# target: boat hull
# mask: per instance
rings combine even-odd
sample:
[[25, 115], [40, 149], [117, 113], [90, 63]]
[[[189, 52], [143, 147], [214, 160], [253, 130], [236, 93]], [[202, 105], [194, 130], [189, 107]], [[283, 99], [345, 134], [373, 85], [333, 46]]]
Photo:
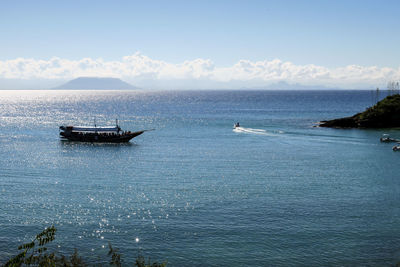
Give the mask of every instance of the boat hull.
[[128, 142], [133, 138], [140, 135], [146, 131], [142, 131], [132, 132], [128, 132], [120, 134], [113, 134], [91, 133], [87, 133], [73, 132], [68, 134], [64, 132], [60, 132], [60, 136], [70, 141], [84, 142], [97, 143], [123, 143]]

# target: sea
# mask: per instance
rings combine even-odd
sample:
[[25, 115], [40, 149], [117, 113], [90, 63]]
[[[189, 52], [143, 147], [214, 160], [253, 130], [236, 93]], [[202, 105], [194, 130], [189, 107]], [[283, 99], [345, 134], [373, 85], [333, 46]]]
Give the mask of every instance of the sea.
[[[54, 225], [57, 230], [55, 239], [48, 247], [60, 254], [71, 255], [75, 248], [88, 264], [108, 265], [109, 243], [120, 253], [124, 266], [132, 266], [139, 254], [153, 262], [167, 262], [167, 266], [390, 266], [400, 262], [400, 153], [392, 150], [393, 144], [381, 143], [379, 139], [384, 133], [400, 139], [400, 129], [336, 129], [316, 127], [319, 121], [353, 115], [376, 103], [376, 93], [366, 90], [263, 91], [259, 90], [157, 91], [111, 91], [1, 90], [0, 95], [0, 265], [19, 253], [18, 246], [32, 240], [45, 228]], [[62, 141], [59, 137], [59, 125], [115, 125], [116, 118], [123, 131], [151, 130], [124, 144], [99, 144]], [[235, 122], [240, 122], [241, 128], [232, 129]]]

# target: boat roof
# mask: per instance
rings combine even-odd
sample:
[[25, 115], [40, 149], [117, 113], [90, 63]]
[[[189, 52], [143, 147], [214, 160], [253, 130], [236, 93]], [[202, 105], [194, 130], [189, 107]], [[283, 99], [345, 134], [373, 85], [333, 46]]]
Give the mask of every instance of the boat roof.
[[81, 132], [116, 132], [120, 130], [120, 128], [116, 126], [112, 127], [99, 127], [81, 126], [66, 126], [68, 127], [72, 127], [72, 131]]

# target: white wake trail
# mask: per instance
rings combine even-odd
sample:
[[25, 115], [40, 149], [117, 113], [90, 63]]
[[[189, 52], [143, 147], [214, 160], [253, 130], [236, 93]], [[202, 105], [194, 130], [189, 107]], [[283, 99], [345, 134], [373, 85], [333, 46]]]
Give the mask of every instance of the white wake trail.
[[275, 135], [268, 132], [266, 130], [260, 129], [247, 128], [241, 127], [237, 127], [233, 129], [234, 132], [241, 133], [257, 134], [260, 135], [275, 136]]

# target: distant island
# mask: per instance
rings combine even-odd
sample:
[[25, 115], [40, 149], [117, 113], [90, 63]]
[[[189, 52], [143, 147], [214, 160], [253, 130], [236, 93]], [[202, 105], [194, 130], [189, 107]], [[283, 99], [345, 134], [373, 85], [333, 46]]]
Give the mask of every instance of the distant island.
[[386, 98], [380, 101], [375, 105], [365, 110], [364, 112], [356, 114], [354, 116], [330, 120], [320, 122], [320, 127], [347, 128], [391, 128], [400, 127], [400, 94], [388, 96]]
[[139, 89], [132, 85], [117, 78], [111, 78], [89, 77], [80, 77], [52, 89], [61, 90], [126, 90]]

